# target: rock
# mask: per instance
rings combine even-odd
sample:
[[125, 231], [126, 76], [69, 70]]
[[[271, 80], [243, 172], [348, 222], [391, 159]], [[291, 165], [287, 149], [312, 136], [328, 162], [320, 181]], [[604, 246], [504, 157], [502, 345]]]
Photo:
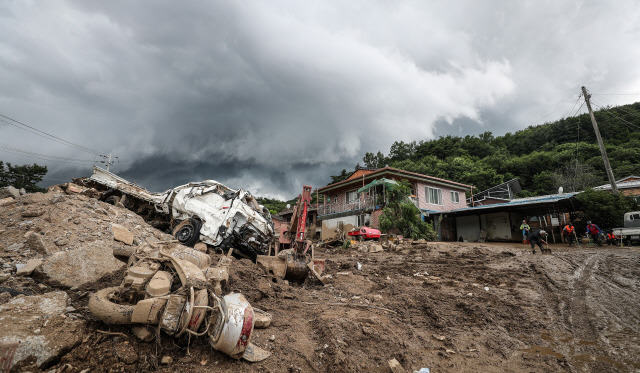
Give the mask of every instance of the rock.
[[54, 242], [56, 246], [60, 247], [65, 246], [69, 244], [69, 240], [63, 237], [58, 239]]
[[7, 206], [16, 202], [14, 198], [12, 197], [8, 197], [0, 199], [0, 206]]
[[6, 280], [12, 276], [8, 273], [0, 273], [0, 283], [4, 282]]
[[273, 342], [273, 340], [274, 342], [276, 338], [275, 335], [272, 334], [268, 339], [268, 340]]
[[155, 335], [155, 334], [152, 329], [146, 326], [133, 326], [131, 330], [136, 337], [137, 338], [141, 341], [146, 342], [150, 342], [154, 339]]
[[40, 235], [35, 233], [32, 233], [28, 235], [26, 243], [26, 247], [31, 250], [35, 251], [41, 254], [46, 255], [48, 254], [48, 250], [46, 248], [45, 244]]
[[31, 259], [27, 261], [27, 263], [23, 267], [17, 270], [16, 275], [19, 276], [29, 276], [36, 268], [40, 266], [43, 262], [41, 259]]
[[71, 313], [76, 311], [77, 310], [73, 307], [71, 306], [67, 306], [69, 307], [66, 307], [65, 312], [67, 313]]
[[169, 365], [173, 363], [173, 358], [170, 356], [166, 355], [162, 357], [161, 362], [162, 365]]
[[113, 224], [111, 225], [115, 241], [116, 240], [122, 242], [128, 245], [132, 245], [133, 243], [133, 239], [134, 237], [132, 233], [124, 227], [118, 224]]
[[402, 365], [394, 358], [394, 359], [389, 360], [388, 363], [390, 368], [393, 373], [406, 373], [406, 371]]
[[10, 293], [8, 292], [0, 292], [0, 304], [2, 304], [6, 303], [12, 299], [12, 297]]
[[22, 196], [27, 194], [26, 190], [24, 188], [20, 188], [22, 189], [19, 189], [19, 194]]
[[203, 252], [207, 253], [207, 246], [206, 244], [202, 242], [198, 242], [198, 243], [194, 245], [194, 249]]
[[0, 198], [5, 199], [3, 198], [10, 197], [16, 199], [20, 197], [20, 193], [19, 190], [12, 186], [6, 186], [8, 187], [4, 187], [0, 188]]
[[384, 250], [382, 246], [378, 244], [372, 244], [368, 245], [368, 252], [372, 253], [383, 252]]
[[56, 361], [64, 354], [82, 342], [83, 335], [84, 321], [66, 317], [64, 313], [69, 301], [68, 295], [60, 290], [40, 295], [28, 296], [17, 296], [10, 301], [0, 306], [0, 318], [3, 326], [0, 330], [0, 343], [6, 343], [19, 342], [13, 361], [14, 365], [31, 356], [35, 357], [36, 363], [41, 368]]
[[103, 276], [120, 270], [126, 264], [114, 258], [112, 248], [99, 242], [94, 242], [77, 249], [57, 252], [45, 259], [40, 271], [52, 281], [67, 287], [79, 287], [97, 280]]
[[44, 214], [45, 212], [45, 210], [44, 209], [36, 208], [29, 208], [31, 209], [26, 209], [22, 211], [21, 215], [23, 216], [21, 217], [38, 217]]

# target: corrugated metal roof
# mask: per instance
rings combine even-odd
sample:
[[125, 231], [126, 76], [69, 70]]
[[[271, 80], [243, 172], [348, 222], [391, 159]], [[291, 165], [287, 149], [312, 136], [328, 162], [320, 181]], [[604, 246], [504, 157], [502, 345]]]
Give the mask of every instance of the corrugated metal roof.
[[[632, 180], [634, 181], [616, 182], [617, 189], [621, 189], [632, 188], [636, 188], [640, 187], [640, 180]], [[611, 184], [606, 184], [592, 188], [595, 190], [610, 190], [611, 188]]]
[[563, 200], [568, 199], [578, 194], [576, 191], [572, 193], [566, 193], [547, 195], [530, 197], [513, 199], [508, 202], [470, 207], [453, 210], [446, 212], [436, 212], [439, 213], [453, 213], [466, 211], [483, 210], [499, 208], [503, 207], [520, 206], [532, 205], [534, 204], [555, 202]]

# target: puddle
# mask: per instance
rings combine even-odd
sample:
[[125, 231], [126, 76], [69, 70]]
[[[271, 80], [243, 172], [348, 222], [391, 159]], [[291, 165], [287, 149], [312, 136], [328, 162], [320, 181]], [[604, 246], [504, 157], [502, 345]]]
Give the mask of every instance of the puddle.
[[548, 347], [532, 345], [527, 349], [519, 349], [520, 351], [533, 354], [544, 356], [552, 356], [558, 359], [563, 359], [564, 355], [561, 354]]

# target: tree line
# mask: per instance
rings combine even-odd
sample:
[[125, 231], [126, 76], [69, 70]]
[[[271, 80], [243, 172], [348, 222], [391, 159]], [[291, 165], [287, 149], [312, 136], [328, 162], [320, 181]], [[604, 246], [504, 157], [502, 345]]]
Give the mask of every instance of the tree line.
[[[522, 130], [496, 137], [489, 131], [476, 136], [442, 136], [437, 139], [408, 142], [395, 141], [386, 155], [380, 151], [366, 153], [363, 159], [364, 166], [378, 168], [388, 166], [472, 185], [480, 191], [515, 178], [519, 180], [523, 189], [519, 196], [523, 197], [556, 193], [561, 185], [565, 192], [578, 191], [608, 182], [592, 124], [588, 113], [538, 125], [532, 126]], [[618, 180], [626, 176], [640, 174], [640, 103], [615, 107], [610, 107], [594, 112], [601, 132], [614, 174]], [[331, 183], [341, 181], [351, 173], [343, 170], [339, 174], [331, 176]]]
[[12, 186], [18, 189], [24, 188], [26, 192], [32, 193], [45, 191], [46, 189], [39, 187], [37, 184], [42, 181], [48, 170], [46, 166], [41, 166], [34, 163], [33, 165], [13, 165], [9, 162], [5, 163], [0, 160], [0, 187]]

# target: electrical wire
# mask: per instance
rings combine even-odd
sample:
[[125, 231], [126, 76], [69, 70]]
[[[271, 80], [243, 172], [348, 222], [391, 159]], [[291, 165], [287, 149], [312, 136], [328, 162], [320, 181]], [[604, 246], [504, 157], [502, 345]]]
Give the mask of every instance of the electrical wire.
[[611, 110], [592, 102], [596, 107], [612, 116], [617, 119], [621, 121], [623, 125], [624, 125], [632, 130], [637, 129], [635, 130], [640, 129], [640, 126], [639, 126], [628, 121], [618, 116], [611, 112]]
[[99, 152], [84, 146], [76, 144], [46, 132], [37, 129], [31, 126], [26, 124], [4, 115], [0, 113], [0, 117], [7, 119], [0, 119], [0, 121], [18, 128], [22, 129], [26, 131], [48, 139], [85, 152], [100, 156], [105, 156]]
[[0, 151], [2, 151], [14, 154], [48, 161], [55, 162], [75, 164], [82, 165], [94, 164], [94, 161], [86, 160], [82, 160], [52, 156], [45, 155], [26, 151], [20, 150], [0, 143]]
[[[623, 106], [616, 106], [615, 109], [623, 112], [629, 115], [636, 116], [634, 117], [640, 118], [640, 114], [634, 113], [626, 110], [621, 107]], [[598, 101], [601, 100], [606, 104], [613, 107], [615, 105], [602, 98], [598, 98]], [[607, 110], [609, 109], [604, 109]]]

